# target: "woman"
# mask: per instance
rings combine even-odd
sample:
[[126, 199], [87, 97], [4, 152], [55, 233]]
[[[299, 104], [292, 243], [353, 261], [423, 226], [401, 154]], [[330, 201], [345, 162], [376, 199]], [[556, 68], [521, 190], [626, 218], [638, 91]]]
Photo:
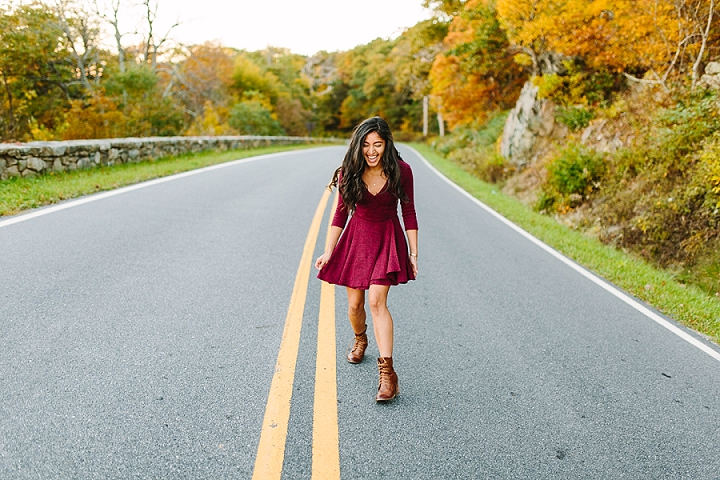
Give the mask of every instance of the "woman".
[[[418, 272], [418, 229], [413, 196], [413, 178], [410, 166], [401, 159], [394, 145], [392, 134], [387, 123], [379, 116], [364, 121], [355, 128], [341, 167], [336, 170], [329, 187], [338, 186], [341, 198], [335, 212], [326, 251], [315, 262], [319, 271], [318, 278], [332, 284], [346, 286], [348, 298], [348, 316], [355, 335], [351, 351], [347, 355], [348, 362], [356, 364], [362, 361], [368, 344], [366, 330], [365, 292], [368, 292], [375, 337], [380, 355], [377, 361], [379, 370], [379, 384], [376, 402], [383, 402], [393, 400], [399, 392], [398, 378], [393, 367], [393, 319], [387, 307], [387, 299], [390, 286], [414, 280]], [[407, 232], [407, 243], [397, 213], [398, 200], [401, 205], [404, 226]]]

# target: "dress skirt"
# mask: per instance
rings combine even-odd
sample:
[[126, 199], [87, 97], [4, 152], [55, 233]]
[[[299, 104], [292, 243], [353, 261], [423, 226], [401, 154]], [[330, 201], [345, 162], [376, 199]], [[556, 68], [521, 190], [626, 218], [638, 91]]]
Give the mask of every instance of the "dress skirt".
[[351, 217], [338, 242], [328, 262], [319, 272], [318, 278], [329, 283], [353, 288], [367, 290], [371, 284], [388, 285], [403, 284], [415, 279], [410, 261], [406, 239], [397, 214], [382, 221], [367, 220], [356, 214]]

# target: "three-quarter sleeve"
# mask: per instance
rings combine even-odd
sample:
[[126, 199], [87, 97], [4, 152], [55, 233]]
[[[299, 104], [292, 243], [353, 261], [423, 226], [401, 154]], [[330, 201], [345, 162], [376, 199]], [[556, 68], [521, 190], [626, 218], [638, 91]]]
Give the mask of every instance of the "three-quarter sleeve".
[[414, 183], [412, 171], [409, 165], [401, 160], [401, 186], [408, 199], [408, 202], [401, 202], [401, 207], [404, 225], [406, 230], [418, 230], [418, 225], [414, 203]]
[[[342, 195], [339, 196], [332, 223], [331, 225], [337, 227], [344, 228], [347, 222], [349, 215], [348, 211], [343, 202]], [[337, 186], [339, 192], [342, 178], [342, 170], [340, 170], [337, 181]]]
[[349, 216], [348, 212], [341, 197], [338, 197], [338, 202], [332, 222], [332, 226], [343, 228], [345, 227], [347, 220]]

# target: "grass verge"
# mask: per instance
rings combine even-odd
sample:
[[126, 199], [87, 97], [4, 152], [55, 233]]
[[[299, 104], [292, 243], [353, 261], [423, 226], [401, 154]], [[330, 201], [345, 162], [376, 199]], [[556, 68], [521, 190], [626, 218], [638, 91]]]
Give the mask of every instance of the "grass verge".
[[17, 214], [24, 210], [35, 208], [102, 191], [110, 190], [144, 181], [239, 159], [266, 154], [322, 146], [303, 144], [301, 145], [275, 146], [222, 152], [205, 152], [151, 160], [135, 163], [130, 163], [57, 173], [53, 172], [42, 176], [24, 177], [16, 177], [0, 182], [0, 217]]
[[501, 193], [496, 186], [484, 182], [472, 175], [456, 164], [442, 157], [428, 146], [420, 143], [411, 143], [433, 166], [472, 195], [539, 239], [590, 270], [674, 319], [720, 343], [720, 300], [709, 296], [699, 288], [679, 283], [671, 273], [656, 268], [639, 259], [571, 229], [557, 222], [552, 218], [533, 211], [518, 200]]

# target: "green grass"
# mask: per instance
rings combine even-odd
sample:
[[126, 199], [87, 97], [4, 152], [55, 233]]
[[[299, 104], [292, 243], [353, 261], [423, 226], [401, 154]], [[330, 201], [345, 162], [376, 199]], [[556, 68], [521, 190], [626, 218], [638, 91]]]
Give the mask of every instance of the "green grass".
[[709, 296], [699, 288], [678, 282], [672, 273], [658, 269], [637, 258], [560, 224], [552, 218], [533, 211], [518, 200], [500, 192], [498, 187], [484, 182], [467, 172], [460, 166], [442, 157], [425, 144], [412, 143], [414, 147], [433, 165], [450, 179], [469, 193], [536, 237], [578, 263], [687, 326], [710, 337], [716, 342], [720, 342], [720, 300]]
[[316, 144], [312, 145], [300, 145], [277, 146], [220, 152], [203, 152], [134, 163], [129, 163], [74, 171], [49, 174], [24, 178], [16, 177], [0, 182], [0, 216], [14, 215], [25, 210], [43, 206], [101, 191], [114, 189], [152, 179], [239, 159], [266, 154], [320, 146]]

